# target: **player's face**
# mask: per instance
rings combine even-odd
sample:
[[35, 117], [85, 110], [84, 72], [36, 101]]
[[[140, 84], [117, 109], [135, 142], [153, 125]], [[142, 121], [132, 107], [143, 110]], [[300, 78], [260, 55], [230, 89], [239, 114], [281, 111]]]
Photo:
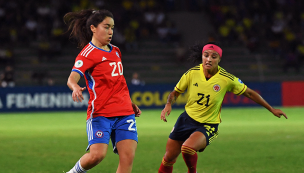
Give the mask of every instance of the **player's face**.
[[93, 33], [93, 37], [101, 44], [104, 45], [108, 45], [112, 39], [113, 36], [114, 22], [113, 18], [109, 17], [107, 17], [100, 23], [99, 23], [97, 27], [95, 27], [92, 25], [91, 24], [91, 29]]
[[214, 50], [207, 50], [203, 52], [202, 57], [203, 68], [206, 69], [211, 70], [217, 68], [218, 68], [218, 64], [220, 61], [220, 57], [218, 53]]

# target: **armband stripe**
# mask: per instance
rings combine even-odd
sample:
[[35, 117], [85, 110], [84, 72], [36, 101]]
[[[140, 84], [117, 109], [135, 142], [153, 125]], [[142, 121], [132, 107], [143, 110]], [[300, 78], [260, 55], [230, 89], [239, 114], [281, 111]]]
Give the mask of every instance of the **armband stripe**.
[[176, 87], [175, 87], [177, 91], [178, 89], [178, 92], [183, 93], [183, 91]]
[[240, 90], [242, 91], [235, 95], [240, 95], [246, 87], [246, 85], [245, 84], [242, 90]]
[[82, 78], [84, 75], [80, 70], [76, 69], [72, 69], [72, 71], [79, 73]]

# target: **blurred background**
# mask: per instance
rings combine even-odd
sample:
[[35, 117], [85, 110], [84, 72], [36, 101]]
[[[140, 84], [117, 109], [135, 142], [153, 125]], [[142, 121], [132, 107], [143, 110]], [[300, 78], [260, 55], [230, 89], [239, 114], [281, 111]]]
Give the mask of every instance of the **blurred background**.
[[[247, 84], [257, 85], [272, 88], [279, 88], [277, 93], [283, 97], [282, 93], [285, 85], [288, 93], [293, 87], [298, 88], [303, 87], [304, 75], [304, 11], [304, 2], [293, 0], [270, 0], [266, 1], [254, 0], [249, 1], [237, 0], [90, 0], [74, 0], [70, 1], [54, 0], [37, 1], [33, 0], [12, 0], [8, 1], [0, 0], [0, 80], [2, 88], [11, 88], [22, 87], [15, 91], [21, 91], [23, 87], [66, 87], [66, 82], [74, 63], [75, 58], [80, 51], [76, 43], [69, 39], [66, 26], [63, 21], [63, 17], [67, 12], [85, 9], [108, 9], [114, 14], [115, 28], [112, 43], [121, 49], [124, 68], [124, 74], [131, 91], [133, 86], [148, 87], [152, 85], [164, 84], [175, 85], [185, 71], [195, 65], [188, 62], [188, 50], [190, 46], [198, 42], [216, 41], [221, 43], [223, 50], [223, 57], [220, 65], [229, 72], [240, 78]], [[9, 97], [5, 94], [2, 89], [2, 97]], [[266, 85], [273, 81], [276, 85]], [[84, 79], [79, 84], [85, 85]], [[6, 102], [2, 100], [2, 106]], [[281, 102], [277, 105], [282, 105], [282, 97]]]

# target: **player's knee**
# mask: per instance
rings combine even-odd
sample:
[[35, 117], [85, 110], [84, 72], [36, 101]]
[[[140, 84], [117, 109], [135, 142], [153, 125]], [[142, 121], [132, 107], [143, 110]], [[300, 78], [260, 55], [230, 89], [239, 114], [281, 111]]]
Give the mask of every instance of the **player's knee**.
[[125, 152], [123, 152], [119, 153], [119, 157], [121, 161], [127, 162], [129, 164], [133, 164], [133, 161], [135, 156], [135, 152], [129, 151]]
[[175, 151], [167, 150], [165, 154], [164, 159], [169, 162], [175, 162], [177, 158], [180, 153], [181, 152]]
[[91, 152], [90, 156], [89, 161], [91, 164], [97, 165], [98, 164], [105, 158], [106, 154], [102, 153], [98, 153], [92, 154]]

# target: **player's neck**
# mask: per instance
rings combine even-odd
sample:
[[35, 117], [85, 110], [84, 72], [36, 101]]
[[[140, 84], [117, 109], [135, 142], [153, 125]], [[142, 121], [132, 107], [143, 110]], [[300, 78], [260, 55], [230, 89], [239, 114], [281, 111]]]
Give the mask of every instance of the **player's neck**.
[[100, 43], [93, 39], [91, 40], [93, 41], [91, 41], [93, 45], [95, 45], [97, 47], [106, 51], [110, 51], [110, 47], [108, 45], [104, 45]]
[[206, 78], [210, 78], [215, 75], [218, 71], [218, 68], [213, 68], [215, 69], [208, 69], [210, 70], [204, 69], [203, 72], [204, 70], [204, 74]]

